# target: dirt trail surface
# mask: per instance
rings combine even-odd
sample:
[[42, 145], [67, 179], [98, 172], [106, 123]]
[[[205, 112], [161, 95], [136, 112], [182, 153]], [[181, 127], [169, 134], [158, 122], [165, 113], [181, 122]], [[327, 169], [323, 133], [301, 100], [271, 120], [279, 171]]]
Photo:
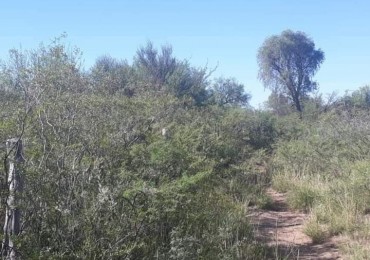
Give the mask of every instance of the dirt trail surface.
[[308, 215], [303, 213], [289, 210], [286, 203], [286, 198], [285, 194], [280, 193], [268, 188], [267, 193], [272, 199], [272, 209], [266, 210], [253, 210], [250, 216], [256, 232], [258, 239], [275, 249], [274, 256], [270, 259], [276, 259], [277, 256], [286, 257], [289, 259], [298, 259], [302, 260], [313, 259], [343, 259], [340, 255], [337, 247], [333, 239], [327, 241], [321, 244], [313, 244], [311, 239], [303, 233], [304, 226], [304, 222], [308, 217]]

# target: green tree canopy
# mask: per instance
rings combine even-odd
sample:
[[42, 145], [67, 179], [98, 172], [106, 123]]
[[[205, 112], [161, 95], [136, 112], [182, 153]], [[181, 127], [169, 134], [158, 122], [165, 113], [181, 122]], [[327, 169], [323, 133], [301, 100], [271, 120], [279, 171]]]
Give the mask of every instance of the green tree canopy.
[[239, 83], [233, 78], [221, 78], [216, 79], [211, 89], [214, 101], [221, 106], [230, 105], [234, 105], [247, 106], [249, 101], [251, 97], [248, 93], [245, 93], [244, 89], [244, 85]]
[[93, 84], [95, 89], [106, 94], [111, 95], [118, 93], [121, 93], [126, 96], [130, 97], [134, 95], [134, 92], [132, 84], [133, 79], [133, 70], [126, 60], [118, 60], [109, 56], [110, 55], [105, 55], [98, 58], [95, 63], [91, 70], [91, 76]]
[[311, 79], [319, 68], [324, 59], [324, 52], [320, 49], [315, 49], [315, 43], [304, 32], [294, 32], [290, 30], [286, 30], [279, 35], [268, 37], [258, 51], [257, 59], [260, 68], [259, 73], [259, 77], [265, 86], [277, 93], [280, 93], [292, 100], [298, 112], [302, 112], [302, 100], [308, 93], [317, 89], [317, 83]]

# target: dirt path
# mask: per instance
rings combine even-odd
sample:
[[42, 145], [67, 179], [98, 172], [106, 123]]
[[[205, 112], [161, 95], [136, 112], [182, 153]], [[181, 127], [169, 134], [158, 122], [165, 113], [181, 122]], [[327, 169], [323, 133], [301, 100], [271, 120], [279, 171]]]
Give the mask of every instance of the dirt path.
[[322, 244], [313, 244], [311, 239], [303, 233], [303, 225], [308, 216], [306, 214], [289, 210], [286, 203], [286, 196], [271, 189], [266, 190], [273, 201], [273, 210], [254, 210], [251, 216], [252, 224], [254, 225], [258, 239], [264, 242], [276, 250], [272, 259], [276, 259], [278, 255], [285, 259], [298, 259], [302, 260], [311, 259], [342, 259], [334, 242], [332, 239]]

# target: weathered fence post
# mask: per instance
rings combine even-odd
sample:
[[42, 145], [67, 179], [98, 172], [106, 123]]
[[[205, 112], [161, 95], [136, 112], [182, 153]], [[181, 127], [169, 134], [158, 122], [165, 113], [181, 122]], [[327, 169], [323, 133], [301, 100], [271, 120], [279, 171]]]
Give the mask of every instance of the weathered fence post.
[[19, 196], [23, 189], [23, 185], [20, 171], [19, 167], [19, 163], [24, 162], [23, 153], [23, 147], [22, 140], [15, 138], [11, 139], [8, 139], [6, 143], [7, 155], [6, 159], [7, 171], [7, 182], [5, 186], [7, 190], [6, 207], [3, 239], [2, 250], [2, 256], [8, 259], [14, 260], [19, 258], [17, 250], [15, 247], [13, 239], [20, 233], [20, 225], [21, 211], [18, 207], [19, 203]]

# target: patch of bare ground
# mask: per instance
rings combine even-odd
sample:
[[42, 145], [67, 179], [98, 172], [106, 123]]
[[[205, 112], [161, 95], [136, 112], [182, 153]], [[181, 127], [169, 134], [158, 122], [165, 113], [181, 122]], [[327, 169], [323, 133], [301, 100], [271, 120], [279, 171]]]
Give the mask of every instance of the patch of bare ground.
[[287, 205], [286, 200], [286, 195], [278, 192], [272, 189], [268, 189], [267, 192], [272, 200], [272, 205], [269, 210], [253, 209], [251, 212], [250, 217], [258, 240], [263, 242], [273, 249], [269, 259], [298, 259], [302, 260], [311, 259], [343, 259], [338, 250], [336, 238], [331, 238], [320, 244], [314, 244], [311, 238], [306, 235], [303, 231], [304, 227], [304, 222], [308, 219], [308, 214], [290, 210]]

